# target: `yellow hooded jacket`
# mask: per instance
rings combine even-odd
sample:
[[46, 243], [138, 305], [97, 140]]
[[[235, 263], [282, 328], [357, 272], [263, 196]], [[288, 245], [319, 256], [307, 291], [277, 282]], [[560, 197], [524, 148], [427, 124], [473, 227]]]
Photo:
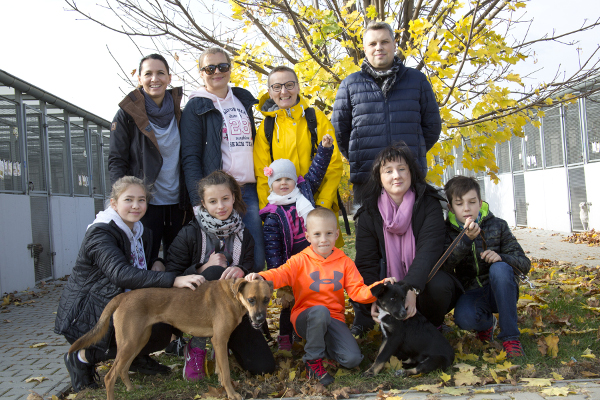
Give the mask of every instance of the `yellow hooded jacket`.
[[[283, 109], [267, 110], [276, 105], [266, 92], [261, 98], [258, 105], [258, 110], [266, 117], [270, 116], [275, 118], [272, 146], [274, 159], [289, 159], [295, 165], [297, 175], [303, 175], [307, 173], [311, 163], [311, 137], [304, 114], [304, 110], [309, 107], [305, 99], [299, 94], [299, 103], [287, 110]], [[332, 209], [336, 214], [339, 210], [337, 202], [337, 191], [342, 174], [342, 156], [336, 141], [334, 128], [325, 114], [314, 106], [317, 120], [317, 135], [319, 144], [326, 133], [333, 137], [334, 151], [324, 179], [319, 189], [315, 194], [316, 205]], [[268, 184], [268, 177], [264, 175], [263, 169], [271, 164], [269, 144], [264, 134], [264, 120], [260, 126], [254, 142], [254, 165], [257, 184], [257, 188], [260, 210], [268, 204], [267, 198], [270, 192]]]

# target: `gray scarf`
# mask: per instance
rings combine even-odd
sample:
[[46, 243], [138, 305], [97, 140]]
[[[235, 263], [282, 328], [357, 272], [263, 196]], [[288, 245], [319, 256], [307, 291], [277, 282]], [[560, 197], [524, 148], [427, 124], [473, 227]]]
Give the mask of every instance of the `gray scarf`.
[[366, 73], [373, 77], [377, 81], [383, 81], [381, 88], [384, 98], [386, 98], [388, 92], [393, 86], [395, 82], [398, 72], [403, 64], [401, 60], [395, 55], [392, 66], [389, 70], [383, 71], [379, 71], [375, 70], [369, 62], [367, 58], [365, 57], [361, 67], [361, 70]]
[[145, 106], [146, 112], [150, 121], [151, 122], [161, 128], [167, 128], [171, 122], [174, 116], [174, 103], [173, 98], [170, 92], [166, 91], [161, 107], [159, 107], [149, 95], [142, 89], [140, 89], [145, 98]]

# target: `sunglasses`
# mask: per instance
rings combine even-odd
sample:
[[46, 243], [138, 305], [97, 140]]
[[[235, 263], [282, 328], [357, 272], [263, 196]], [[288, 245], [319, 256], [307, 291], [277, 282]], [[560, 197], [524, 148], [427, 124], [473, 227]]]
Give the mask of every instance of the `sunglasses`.
[[215, 73], [217, 68], [218, 68], [219, 72], [225, 73], [224, 72], [229, 72], [231, 65], [228, 63], [221, 63], [217, 65], [208, 65], [200, 69], [200, 70], [205, 72], [207, 75], [211, 75]]
[[280, 92], [282, 89], [282, 87], [285, 87], [286, 90], [290, 91], [295, 88], [296, 82], [294, 81], [289, 81], [283, 84], [277, 83], [273, 84], [270, 86], [273, 91], [276, 92]]

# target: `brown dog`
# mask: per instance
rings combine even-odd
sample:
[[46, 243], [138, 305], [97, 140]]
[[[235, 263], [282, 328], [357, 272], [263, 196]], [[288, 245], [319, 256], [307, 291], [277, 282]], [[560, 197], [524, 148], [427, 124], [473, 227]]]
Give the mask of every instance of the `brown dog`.
[[158, 288], [139, 289], [118, 295], [108, 303], [95, 327], [76, 341], [69, 349], [69, 354], [98, 342], [108, 331], [111, 315], [113, 318], [117, 348], [117, 354], [112, 367], [104, 379], [107, 392], [107, 400], [114, 400], [114, 385], [119, 374], [129, 392], [133, 387], [128, 375], [129, 368], [133, 360], [149, 340], [152, 325], [160, 322], [167, 323], [185, 332], [198, 337], [211, 337], [216, 359], [217, 372], [230, 400], [239, 400], [243, 399], [234, 389], [231, 382], [227, 346], [230, 335], [248, 311], [252, 326], [258, 330], [267, 317], [267, 309], [273, 290], [273, 282], [257, 281], [249, 282], [243, 279], [204, 282], [194, 291], [188, 289]]

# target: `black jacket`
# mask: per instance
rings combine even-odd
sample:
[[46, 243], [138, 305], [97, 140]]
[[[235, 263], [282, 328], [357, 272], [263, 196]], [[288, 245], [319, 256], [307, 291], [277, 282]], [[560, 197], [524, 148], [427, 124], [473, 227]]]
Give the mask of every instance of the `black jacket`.
[[[110, 144], [108, 162], [108, 166], [110, 174], [111, 185], [124, 176], [135, 176], [141, 179], [150, 186], [154, 184], [161, 170], [163, 161], [155, 134], [150, 123], [146, 112], [144, 95], [137, 89], [127, 95], [119, 104], [119, 109], [115, 116], [111, 125]], [[179, 193], [179, 204], [182, 209], [189, 206], [190, 202], [186, 187], [182, 164], [180, 162]], [[180, 104], [183, 94], [181, 86], [169, 90], [173, 96], [175, 117], [179, 124], [181, 116]]]
[[441, 120], [438, 106], [433, 90], [426, 77], [422, 72], [402, 65], [397, 74], [396, 80], [385, 99], [379, 85], [371, 75], [361, 71], [353, 73], [342, 81], [336, 95], [331, 121], [335, 129], [337, 142], [342, 153], [350, 162], [350, 182], [360, 184], [367, 182], [373, 161], [382, 149], [402, 139], [412, 151], [425, 175], [427, 171], [426, 154], [438, 140], [441, 130]]
[[[465, 235], [443, 265], [444, 270], [456, 276], [466, 291], [489, 284], [489, 269], [491, 265], [481, 259], [480, 255], [484, 250], [481, 235], [473, 241]], [[480, 226], [488, 249], [494, 251], [501, 257], [503, 262], [517, 268], [526, 275], [530, 271], [531, 262], [512, 233], [506, 221], [493, 215], [489, 210], [488, 204], [483, 202]], [[446, 249], [462, 230], [457, 224], [454, 214], [450, 213], [446, 222]]]
[[[196, 269], [202, 261], [202, 235], [200, 225], [195, 217], [191, 222], [180, 230], [178, 234], [169, 247], [165, 266], [167, 272], [173, 272], [177, 275], [184, 275], [197, 274]], [[254, 240], [248, 229], [244, 228], [243, 232], [242, 247], [242, 253], [240, 257], [240, 266], [246, 275], [254, 269]]]
[[[108, 302], [126, 289], [134, 289], [154, 287], [161, 287], [168, 288], [173, 286], [176, 274], [170, 273], [141, 270], [133, 266], [128, 256], [131, 252], [131, 244], [125, 233], [112, 221], [108, 224], [102, 223], [95, 224], [86, 231], [75, 265], [61, 296], [55, 323], [55, 333], [63, 335], [69, 339], [76, 340], [93, 328]], [[152, 243], [150, 230], [145, 229], [142, 237], [145, 255], [149, 257]], [[94, 347], [103, 351], [109, 347], [109, 339], [112, 333], [112, 324], [111, 329], [107, 335], [98, 343]]]
[[[181, 120], [181, 137], [182, 163], [191, 201], [194, 206], [201, 204], [197, 189], [198, 182], [212, 172], [222, 168], [222, 158], [221, 147], [223, 123], [223, 117], [210, 99], [202, 97], [194, 97], [188, 101], [183, 112]], [[256, 135], [256, 131], [252, 109], [253, 105], [259, 102], [249, 91], [242, 88], [233, 87], [231, 89], [234, 96], [241, 102], [249, 117], [252, 131], [252, 140]]]
[[[445, 232], [444, 219], [440, 200], [445, 201], [432, 186], [422, 184], [416, 184], [416, 197], [412, 215], [412, 227], [415, 238], [416, 252], [415, 257], [404, 279], [405, 282], [422, 291], [428, 279], [428, 274], [443, 253]], [[364, 206], [357, 211], [355, 228], [356, 232], [356, 254], [355, 263], [367, 286], [387, 276], [387, 269], [382, 217], [379, 209], [368, 209]]]

